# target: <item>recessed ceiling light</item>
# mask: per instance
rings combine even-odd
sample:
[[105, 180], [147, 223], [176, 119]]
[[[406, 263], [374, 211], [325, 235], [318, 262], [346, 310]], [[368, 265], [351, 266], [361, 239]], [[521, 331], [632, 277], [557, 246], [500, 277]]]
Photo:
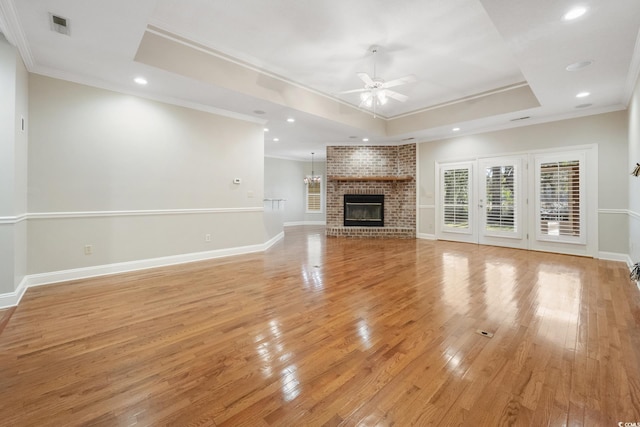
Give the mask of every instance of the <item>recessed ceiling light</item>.
[[570, 21], [578, 18], [585, 14], [587, 10], [585, 7], [578, 6], [573, 8], [563, 15], [562, 19], [565, 21]]
[[293, 118], [287, 118], [287, 122], [292, 123], [296, 122], [295, 121], [295, 119]]
[[136, 77], [133, 81], [139, 85], [145, 85], [149, 82], [143, 77]]
[[594, 62], [590, 60], [584, 60], [586, 61], [581, 61], [568, 65], [566, 68], [567, 71], [576, 71], [585, 68], [589, 66]]
[[275, 142], [279, 142], [279, 138], [273, 138], [274, 143]]
[[269, 132], [269, 128], [266, 128], [265, 126], [264, 131], [265, 132]]
[[588, 92], [584, 91], [586, 92], [581, 92], [576, 95], [576, 98], [581, 98], [588, 97], [590, 94], [590, 92]]
[[362, 141], [364, 142], [368, 142], [369, 140], [369, 138], [363, 138]]
[[457, 132], [461, 130], [459, 127], [456, 127], [452, 129], [453, 132]]

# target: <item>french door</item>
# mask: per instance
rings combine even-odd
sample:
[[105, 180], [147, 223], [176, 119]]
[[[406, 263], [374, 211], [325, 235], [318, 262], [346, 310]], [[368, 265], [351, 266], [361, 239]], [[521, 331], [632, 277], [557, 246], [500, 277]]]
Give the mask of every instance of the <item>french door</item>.
[[[590, 203], [593, 208], [589, 211], [585, 189], [588, 180], [597, 189], [597, 167], [594, 174], [586, 174], [587, 155], [597, 155], [584, 150], [528, 154], [477, 159], [473, 161], [445, 163], [437, 164], [436, 186], [437, 190], [436, 218], [436, 238], [445, 240], [585, 255], [594, 255], [597, 245], [587, 239], [587, 228], [597, 231], [596, 204]], [[586, 221], [591, 216], [591, 222]]]
[[525, 231], [527, 227], [526, 214], [523, 204], [527, 202], [525, 181], [527, 177], [522, 165], [526, 164], [526, 158], [518, 157], [499, 157], [479, 160], [478, 182], [479, 192], [478, 208], [479, 216], [479, 225], [478, 242], [482, 244], [505, 246], [524, 249], [528, 247]]

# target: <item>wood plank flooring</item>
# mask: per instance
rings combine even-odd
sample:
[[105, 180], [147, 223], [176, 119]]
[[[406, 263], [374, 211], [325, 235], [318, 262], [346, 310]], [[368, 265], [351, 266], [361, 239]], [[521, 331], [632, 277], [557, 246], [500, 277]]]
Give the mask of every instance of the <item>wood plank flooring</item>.
[[[135, 425], [210, 426], [407, 426], [448, 425], [493, 426], [501, 425], [548, 426], [576, 425], [617, 426], [619, 422], [640, 422], [640, 294], [623, 263], [475, 245], [417, 240], [378, 240], [325, 238], [323, 227], [288, 227], [285, 239], [266, 252], [29, 289], [0, 334], [0, 424], [11, 426]], [[493, 339], [480, 335], [477, 330], [492, 332]]]

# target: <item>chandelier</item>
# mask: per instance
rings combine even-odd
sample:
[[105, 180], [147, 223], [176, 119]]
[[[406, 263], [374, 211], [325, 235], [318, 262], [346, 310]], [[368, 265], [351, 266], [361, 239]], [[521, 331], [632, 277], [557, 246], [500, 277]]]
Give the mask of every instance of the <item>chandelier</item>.
[[314, 184], [319, 184], [321, 181], [321, 177], [317, 175], [314, 174], [314, 152], [311, 153], [312, 157], [312, 168], [311, 175], [310, 175], [305, 176], [304, 181], [305, 185]]

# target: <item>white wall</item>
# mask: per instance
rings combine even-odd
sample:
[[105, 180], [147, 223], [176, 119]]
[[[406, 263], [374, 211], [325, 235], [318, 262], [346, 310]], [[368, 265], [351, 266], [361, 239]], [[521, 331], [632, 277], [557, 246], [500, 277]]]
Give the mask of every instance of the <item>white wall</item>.
[[599, 251], [626, 254], [627, 250], [626, 236], [628, 235], [627, 220], [628, 192], [627, 147], [627, 116], [625, 111], [610, 113], [534, 125], [419, 144], [418, 151], [419, 179], [419, 205], [418, 232], [424, 234], [434, 234], [435, 216], [434, 202], [435, 188], [435, 162], [539, 150], [551, 148], [598, 144], [599, 188], [586, 190], [598, 192]]
[[[263, 131], [260, 125], [31, 74], [29, 90], [30, 117], [29, 142], [29, 171], [28, 272], [32, 274], [189, 253], [262, 244], [265, 236], [263, 217]], [[92, 245], [92, 255], [84, 255], [85, 245]], [[233, 184], [233, 178], [241, 178], [242, 184]], [[211, 242], [204, 241], [206, 234], [211, 234]]]
[[23, 219], [27, 205], [27, 131], [21, 129], [22, 118], [28, 119], [28, 73], [16, 49], [7, 42], [2, 34], [0, 34], [0, 102], [0, 270], [0, 294], [14, 291], [25, 276], [27, 267], [26, 252], [27, 231]]
[[[272, 198], [287, 199], [282, 206], [284, 210], [284, 220], [285, 224], [296, 224], [326, 222], [326, 210], [323, 205], [323, 212], [319, 214], [310, 214], [305, 212], [305, 186], [303, 182], [303, 178], [311, 173], [311, 162], [266, 157], [265, 160], [265, 198]], [[326, 162], [316, 162], [314, 164], [314, 171], [316, 175], [322, 175], [323, 181], [323, 190], [326, 197]]]
[[[629, 188], [628, 199], [630, 215], [629, 216], [629, 253], [632, 263], [640, 262], [640, 177], [635, 177], [627, 174]], [[638, 162], [640, 164], [640, 77], [636, 83], [635, 89], [631, 98], [628, 110], [628, 158], [625, 164], [626, 168], [625, 172], [630, 173]]]

